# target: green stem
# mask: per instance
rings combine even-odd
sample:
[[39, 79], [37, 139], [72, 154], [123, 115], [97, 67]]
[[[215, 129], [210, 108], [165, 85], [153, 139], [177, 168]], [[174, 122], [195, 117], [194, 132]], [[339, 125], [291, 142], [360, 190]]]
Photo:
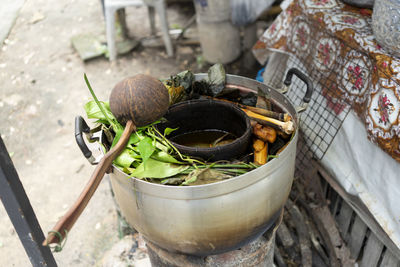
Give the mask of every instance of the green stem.
[[84, 78], [87, 86], [93, 98], [103, 114], [106, 118], [107, 120], [113, 127], [115, 130], [114, 123], [107, 115], [100, 102], [97, 98], [92, 88], [86, 75], [86, 73], [84, 73]]
[[208, 168], [217, 170], [223, 172], [227, 173], [242, 174], [247, 173], [250, 169], [254, 169], [254, 167], [244, 163], [242, 164], [209, 164], [195, 165], [190, 167], [181, 173], [186, 174], [187, 174], [191, 172], [196, 169], [208, 169]]
[[210, 166], [212, 165], [213, 168], [228, 168], [245, 169], [252, 169], [255, 167], [245, 163], [240, 163], [242, 164], [215, 164], [207, 165], [205, 166]]
[[159, 136], [155, 134], [152, 131], [151, 133], [151, 128], [147, 129], [147, 134], [156, 139], [162, 144], [168, 147], [169, 148], [171, 148], [167, 142], [165, 142], [165, 140]]
[[192, 164], [195, 163], [204, 164], [204, 163], [198, 160], [190, 158], [191, 157], [184, 157], [174, 145], [163, 135], [153, 126], [152, 128], [155, 132], [159, 134], [159, 135], [168, 145], [170, 147], [178, 154], [181, 159], [181, 160], [186, 161]]

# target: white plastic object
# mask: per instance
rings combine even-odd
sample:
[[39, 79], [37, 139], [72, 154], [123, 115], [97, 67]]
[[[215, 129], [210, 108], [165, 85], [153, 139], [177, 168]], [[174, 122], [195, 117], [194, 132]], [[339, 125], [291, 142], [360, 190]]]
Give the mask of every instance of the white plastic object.
[[115, 42], [115, 14], [118, 9], [124, 8], [130, 6], [140, 6], [147, 5], [149, 13], [149, 17], [151, 30], [151, 34], [155, 34], [155, 13], [157, 13], [159, 17], [161, 26], [163, 40], [166, 48], [167, 56], [173, 56], [173, 51], [172, 42], [169, 33], [169, 29], [166, 12], [165, 4], [165, 0], [104, 0], [104, 7], [106, 26], [107, 43], [109, 54], [109, 58], [111, 62], [116, 59], [117, 54]]

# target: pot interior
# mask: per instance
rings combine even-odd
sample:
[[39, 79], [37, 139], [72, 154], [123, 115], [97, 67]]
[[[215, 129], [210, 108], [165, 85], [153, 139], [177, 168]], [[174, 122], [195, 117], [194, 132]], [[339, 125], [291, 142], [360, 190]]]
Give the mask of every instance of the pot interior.
[[[188, 155], [210, 161], [223, 160], [227, 160], [239, 157], [247, 152], [251, 135], [250, 121], [243, 111], [234, 105], [220, 101], [206, 100], [192, 100], [179, 103], [170, 107], [165, 117], [167, 121], [156, 126], [162, 133], [167, 128], [177, 129], [166, 136], [180, 152]], [[225, 138], [225, 142], [221, 142], [221, 145], [213, 144], [203, 144], [208, 139], [214, 139], [222, 138], [221, 141]], [[184, 140], [191, 137], [201, 139], [197, 141], [202, 143], [196, 143], [196, 140]]]

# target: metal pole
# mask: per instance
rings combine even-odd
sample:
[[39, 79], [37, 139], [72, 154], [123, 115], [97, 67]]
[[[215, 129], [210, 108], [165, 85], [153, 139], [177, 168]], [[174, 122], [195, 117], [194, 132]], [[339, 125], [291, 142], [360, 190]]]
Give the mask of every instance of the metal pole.
[[41, 243], [45, 238], [41, 228], [20, 180], [3, 141], [0, 136], [0, 197], [18, 235], [33, 266], [57, 266], [57, 265], [49, 247], [42, 246]]

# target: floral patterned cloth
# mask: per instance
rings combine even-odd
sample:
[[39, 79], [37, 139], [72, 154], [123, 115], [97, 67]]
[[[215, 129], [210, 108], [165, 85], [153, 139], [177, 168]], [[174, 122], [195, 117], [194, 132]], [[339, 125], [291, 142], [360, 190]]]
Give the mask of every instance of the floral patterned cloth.
[[302, 59], [306, 59], [305, 66], [308, 72], [314, 80], [322, 90], [326, 107], [333, 109], [338, 116], [343, 111], [345, 106], [349, 106], [354, 110], [365, 125], [369, 139], [377, 144], [393, 158], [400, 163], [400, 59], [390, 55], [375, 42], [371, 27], [371, 10], [354, 8], [335, 0], [294, 0], [290, 6], [282, 12], [254, 46], [253, 53], [261, 64], [265, 64], [271, 50], [279, 50], [287, 52]]

